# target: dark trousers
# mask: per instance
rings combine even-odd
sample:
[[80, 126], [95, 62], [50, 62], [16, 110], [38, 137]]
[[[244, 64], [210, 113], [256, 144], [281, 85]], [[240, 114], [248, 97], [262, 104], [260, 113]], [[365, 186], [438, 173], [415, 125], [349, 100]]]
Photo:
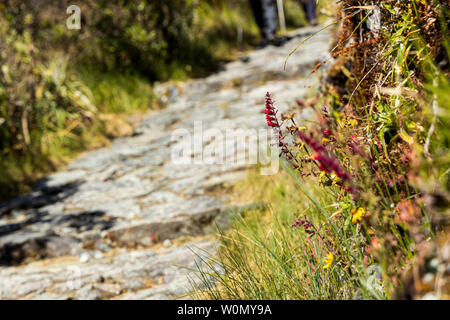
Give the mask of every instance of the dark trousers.
[[275, 36], [276, 32], [277, 20], [276, 5], [274, 0], [249, 0], [256, 22], [260, 30], [261, 35], [264, 40], [272, 40]]
[[316, 1], [314, 0], [302, 0], [301, 2], [305, 12], [308, 22], [310, 22], [313, 20], [317, 19], [316, 10]]

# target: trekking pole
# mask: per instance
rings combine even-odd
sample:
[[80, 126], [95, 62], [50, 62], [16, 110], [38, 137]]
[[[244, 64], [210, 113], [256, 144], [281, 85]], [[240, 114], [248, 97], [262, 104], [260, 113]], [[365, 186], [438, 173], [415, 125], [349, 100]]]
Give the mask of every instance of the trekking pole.
[[286, 32], [285, 16], [284, 13], [283, 0], [277, 0], [278, 14], [279, 17], [280, 27], [282, 34], [285, 34]]

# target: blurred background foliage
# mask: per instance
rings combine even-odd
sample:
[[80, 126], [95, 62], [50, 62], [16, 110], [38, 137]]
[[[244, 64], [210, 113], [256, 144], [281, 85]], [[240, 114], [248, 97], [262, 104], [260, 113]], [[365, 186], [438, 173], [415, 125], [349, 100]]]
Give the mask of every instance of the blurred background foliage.
[[[152, 91], [152, 84], [156, 81], [176, 80], [202, 76], [214, 71], [224, 62], [233, 58], [239, 51], [247, 49], [258, 41], [258, 32], [246, 0], [204, 0], [126, 1], [86, 0], [78, 4], [81, 10], [81, 30], [70, 30], [66, 27], [67, 9], [72, 3], [65, 0], [4, 0], [0, 6], [0, 199], [5, 199], [28, 190], [28, 186], [45, 173], [58, 167], [80, 151], [107, 143], [106, 137], [116, 136], [117, 132], [109, 132], [101, 114], [116, 114], [115, 119], [123, 115], [158, 107], [157, 100]], [[290, 0], [285, 2], [287, 28], [301, 27], [305, 20], [298, 1]]]

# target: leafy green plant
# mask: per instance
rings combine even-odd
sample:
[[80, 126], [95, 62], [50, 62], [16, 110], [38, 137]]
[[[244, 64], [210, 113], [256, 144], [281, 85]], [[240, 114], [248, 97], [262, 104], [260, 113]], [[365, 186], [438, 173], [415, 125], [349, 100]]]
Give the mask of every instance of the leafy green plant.
[[[15, 185], [11, 182], [27, 178], [23, 176], [27, 170], [17, 170], [25, 162], [29, 162], [29, 167], [44, 168], [49, 166], [48, 162], [42, 160], [51, 155], [55, 155], [55, 151], [62, 149], [77, 142], [77, 136], [91, 121], [94, 114], [97, 110], [92, 101], [92, 94], [88, 88], [72, 75], [68, 74], [67, 69], [68, 57], [61, 54], [56, 56], [51, 60], [47, 60], [40, 55], [40, 49], [33, 44], [30, 30], [25, 30], [21, 33], [14, 28], [13, 21], [0, 16], [0, 53], [0, 152], [1, 164], [0, 184], [7, 189]], [[6, 197], [11, 189], [2, 192], [2, 197]]]
[[[271, 198], [274, 217], [269, 224], [257, 220], [253, 212], [239, 221], [233, 230], [220, 236], [223, 246], [219, 249], [218, 270], [209, 274], [217, 285], [210, 284], [203, 293], [212, 298], [295, 298], [308, 299], [389, 298], [400, 297], [405, 290], [402, 280], [412, 267], [416, 257], [429, 238], [448, 229], [448, 183], [448, 146], [448, 102], [441, 99], [448, 95], [440, 88], [448, 88], [449, 70], [448, 34], [449, 18], [448, 5], [441, 1], [381, 1], [375, 5], [368, 1], [341, 0], [341, 9], [337, 21], [342, 21], [339, 37], [331, 52], [336, 62], [329, 70], [327, 82], [316, 106], [317, 121], [300, 124], [294, 113], [280, 114], [267, 93], [265, 113], [268, 126], [273, 128], [278, 140], [285, 169], [300, 189], [301, 197], [281, 201]], [[286, 232], [285, 201], [310, 204], [291, 214], [293, 231]], [[322, 61], [311, 72], [315, 71], [328, 61]], [[411, 296], [420, 297], [421, 292], [414, 292]]]

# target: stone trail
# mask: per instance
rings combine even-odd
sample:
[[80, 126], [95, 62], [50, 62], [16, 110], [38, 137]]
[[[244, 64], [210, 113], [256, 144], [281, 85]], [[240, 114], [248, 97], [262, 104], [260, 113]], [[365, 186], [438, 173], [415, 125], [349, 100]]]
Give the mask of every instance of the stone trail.
[[[222, 223], [234, 208], [225, 197], [212, 192], [215, 188], [244, 179], [246, 164], [175, 164], [170, 161], [173, 144], [172, 133], [177, 129], [192, 130], [195, 121], [202, 121], [203, 128], [232, 129], [265, 128], [264, 99], [266, 90], [273, 93], [277, 107], [283, 111], [296, 106], [295, 100], [305, 95], [311, 85], [317, 85], [317, 78], [307, 76], [316, 63], [327, 57], [330, 33], [324, 30], [306, 42], [288, 61], [287, 71], [283, 71], [283, 64], [288, 53], [307, 36], [319, 27], [307, 27], [297, 31], [294, 37], [281, 47], [269, 47], [249, 53], [248, 59], [231, 62], [221, 71], [206, 78], [175, 85], [161, 84], [157, 89], [167, 103], [166, 109], [149, 114], [131, 136], [117, 139], [108, 147], [85, 154], [73, 162], [63, 171], [51, 175], [37, 184], [31, 193], [0, 205], [0, 299], [162, 299], [178, 297], [188, 292], [190, 278], [195, 279], [196, 273], [190, 270], [199, 262], [198, 252], [214, 254], [216, 245], [211, 236], [203, 236], [212, 232], [214, 223]], [[237, 157], [245, 156], [247, 149], [237, 150]], [[301, 117], [308, 118], [311, 110], [304, 110]], [[178, 241], [195, 237], [193, 241]]]

